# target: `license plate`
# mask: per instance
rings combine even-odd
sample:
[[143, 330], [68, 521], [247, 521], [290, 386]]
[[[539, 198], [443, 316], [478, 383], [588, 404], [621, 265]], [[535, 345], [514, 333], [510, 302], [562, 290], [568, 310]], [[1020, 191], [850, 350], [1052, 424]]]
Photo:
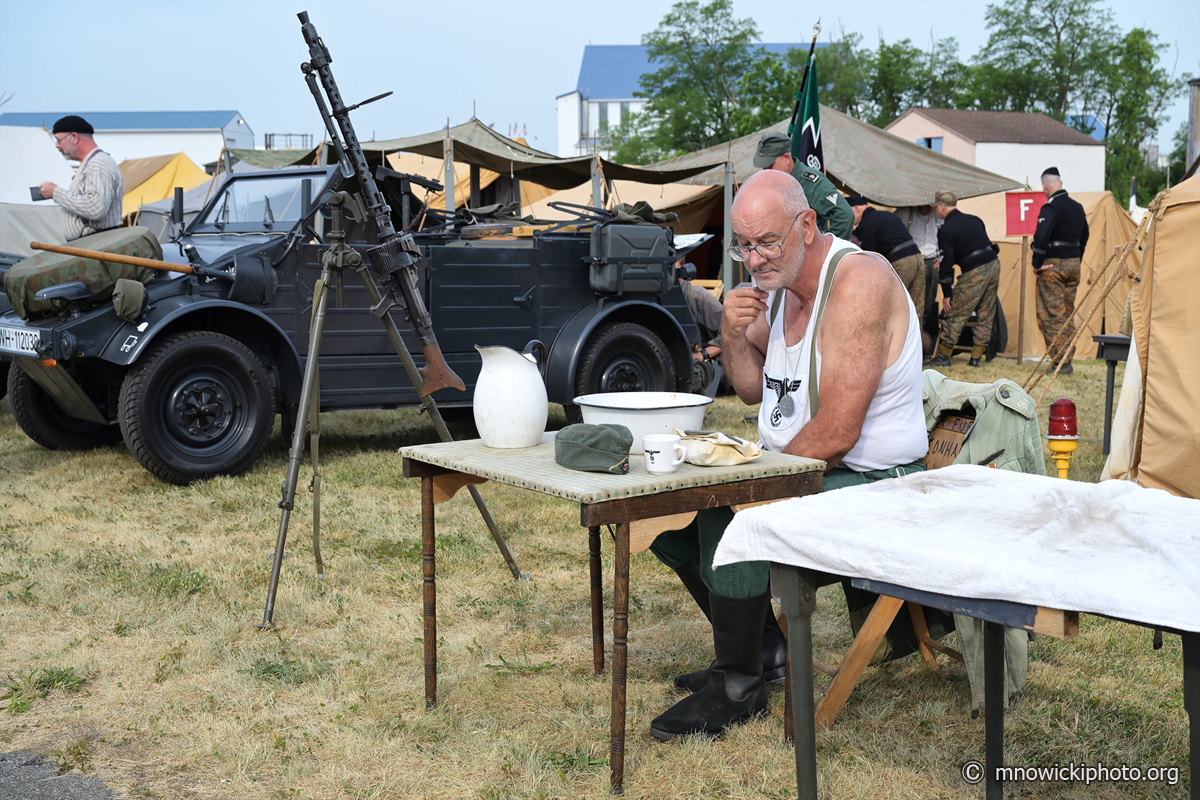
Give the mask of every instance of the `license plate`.
[[0, 327], [0, 352], [33, 356], [37, 356], [36, 347], [40, 340], [41, 332], [33, 329]]

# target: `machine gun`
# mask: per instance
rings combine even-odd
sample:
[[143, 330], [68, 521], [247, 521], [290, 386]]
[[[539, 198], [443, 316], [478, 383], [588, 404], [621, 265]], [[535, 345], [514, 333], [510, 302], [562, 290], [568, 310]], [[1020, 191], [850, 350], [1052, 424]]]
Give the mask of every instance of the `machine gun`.
[[[312, 317], [308, 352], [285, 481], [282, 486], [281, 516], [263, 620], [259, 628], [273, 629], [273, 614], [291, 512], [294, 508], [306, 427], [310, 429], [313, 477], [309, 487], [313, 497], [313, 547], [318, 577], [324, 577], [319, 545], [321, 476], [318, 464], [320, 395], [319, 382], [319, 359], [330, 284], [349, 268], [356, 272], [371, 303], [371, 313], [381, 321], [442, 442], [453, 440], [432, 394], [442, 388], [454, 388], [465, 392], [465, 385], [446, 363], [416, 282], [416, 265], [422, 254], [409, 233], [398, 234], [392, 223], [390, 208], [372, 176], [349, 119], [350, 110], [390, 95], [391, 91], [346, 108], [329, 69], [332, 58], [304, 11], [298, 14], [311, 60], [300, 65], [336, 151], [342, 178], [358, 180], [358, 194], [373, 217], [381, 244], [365, 251], [371, 263], [369, 268], [360, 253], [345, 243], [343, 212], [352, 199], [350, 193], [338, 193], [329, 199], [331, 222], [328, 236], [331, 246], [322, 253], [322, 274], [313, 286]], [[467, 488], [515, 580], [526, 578], [520, 571], [475, 485]], [[420, 340], [427, 364], [418, 369], [389, 311], [399, 306]], [[385, 290], [381, 291], [371, 272], [379, 277]], [[330, 101], [327, 106], [318, 79]]]
[[372, 313], [381, 319], [393, 308], [399, 307], [412, 326], [421, 344], [427, 366], [418, 370], [423, 380], [418, 393], [423, 397], [445, 387], [465, 391], [465, 385], [447, 364], [432, 329], [432, 322], [418, 289], [416, 264], [422, 256], [411, 235], [397, 233], [392, 223], [391, 210], [373, 177], [349, 118], [349, 111], [391, 95], [390, 91], [349, 107], [345, 106], [330, 69], [332, 58], [305, 11], [298, 13], [301, 31], [310, 53], [310, 61], [301, 64], [301, 69], [319, 110], [336, 153], [343, 177], [357, 179], [362, 198], [376, 225], [380, 244], [367, 252], [373, 269], [384, 285], [380, 301], [372, 307]]

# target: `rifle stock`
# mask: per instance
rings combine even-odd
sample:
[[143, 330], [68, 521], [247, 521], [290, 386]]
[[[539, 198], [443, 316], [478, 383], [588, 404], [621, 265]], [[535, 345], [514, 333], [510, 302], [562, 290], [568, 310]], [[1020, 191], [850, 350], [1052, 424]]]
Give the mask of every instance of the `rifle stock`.
[[[447, 364], [437, 341], [417, 283], [416, 264], [422, 256], [411, 235], [397, 233], [391, 221], [391, 210], [375, 182], [349, 118], [349, 111], [365, 103], [347, 107], [344, 103], [329, 67], [332, 57], [310, 21], [307, 12], [300, 12], [301, 31], [309, 50], [310, 60], [300, 65], [338, 157], [343, 176], [357, 178], [359, 193], [374, 220], [381, 244], [367, 251], [373, 270], [385, 283], [381, 301], [371, 312], [380, 318], [394, 307], [400, 307], [421, 343], [427, 366], [418, 370], [423, 381], [418, 394], [423, 397], [446, 387], [465, 391], [464, 383]], [[324, 95], [316, 84], [319, 79]]]

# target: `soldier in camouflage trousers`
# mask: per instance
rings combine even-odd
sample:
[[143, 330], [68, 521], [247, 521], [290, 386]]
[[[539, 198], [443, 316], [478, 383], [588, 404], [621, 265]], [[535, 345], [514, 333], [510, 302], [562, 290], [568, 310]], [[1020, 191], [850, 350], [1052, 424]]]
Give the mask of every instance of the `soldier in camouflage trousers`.
[[926, 287], [926, 278], [925, 259], [918, 253], [900, 258], [892, 262], [893, 267], [910, 295], [917, 313], [918, 319], [924, 322]]
[[949, 304], [941, 324], [941, 349], [948, 349], [956, 345], [966, 322], [974, 310], [977, 315], [973, 330], [973, 347], [971, 357], [972, 366], [977, 365], [979, 359], [984, 353], [991, 337], [996, 313], [1000, 263], [996, 258], [960, 275], [954, 287], [952, 298], [944, 298], [944, 305]]
[[[1047, 350], [1047, 359], [1053, 362], [1061, 361], [1066, 372], [1073, 359], [1074, 347], [1063, 356], [1059, 349], [1068, 344], [1075, 334], [1075, 326], [1073, 320], [1075, 298], [1080, 279], [1081, 258], [1046, 258], [1045, 267], [1036, 273], [1036, 311], [1038, 324], [1043, 336]], [[1062, 331], [1062, 336], [1056, 349], [1051, 346]]]

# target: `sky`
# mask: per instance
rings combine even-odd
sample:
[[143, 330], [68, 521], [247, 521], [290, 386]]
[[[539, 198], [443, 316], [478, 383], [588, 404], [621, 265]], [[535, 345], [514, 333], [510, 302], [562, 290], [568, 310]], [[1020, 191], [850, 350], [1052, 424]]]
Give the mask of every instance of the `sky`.
[[[82, 113], [95, 111], [240, 110], [262, 146], [264, 133], [323, 133], [321, 121], [298, 66], [308, 57], [295, 13], [306, 10], [333, 57], [332, 71], [347, 104], [391, 90], [395, 95], [351, 113], [360, 140], [416, 135], [476, 117], [505, 134], [514, 122], [526, 130], [530, 145], [553, 153], [556, 149], [555, 97], [575, 89], [585, 44], [636, 44], [670, 11], [672, 0], [194, 0], [0, 0], [0, 25], [6, 40], [0, 51], [0, 99], [9, 98], [0, 112]], [[859, 32], [868, 48], [907, 38], [922, 46], [934, 38], [957, 37], [964, 61], [986, 44], [985, 3], [972, 0], [841, 0], [835, 4], [802, 0], [734, 0], [734, 15], [755, 19], [763, 42], [805, 42], [820, 17], [825, 41], [831, 32]], [[1119, 28], [1148, 27], [1173, 48], [1165, 63], [1169, 70], [1178, 54], [1177, 73], [1200, 74], [1200, 3], [1193, 0], [1107, 0]], [[1158, 138], [1164, 149], [1187, 114], [1186, 88], [1165, 114]]]

